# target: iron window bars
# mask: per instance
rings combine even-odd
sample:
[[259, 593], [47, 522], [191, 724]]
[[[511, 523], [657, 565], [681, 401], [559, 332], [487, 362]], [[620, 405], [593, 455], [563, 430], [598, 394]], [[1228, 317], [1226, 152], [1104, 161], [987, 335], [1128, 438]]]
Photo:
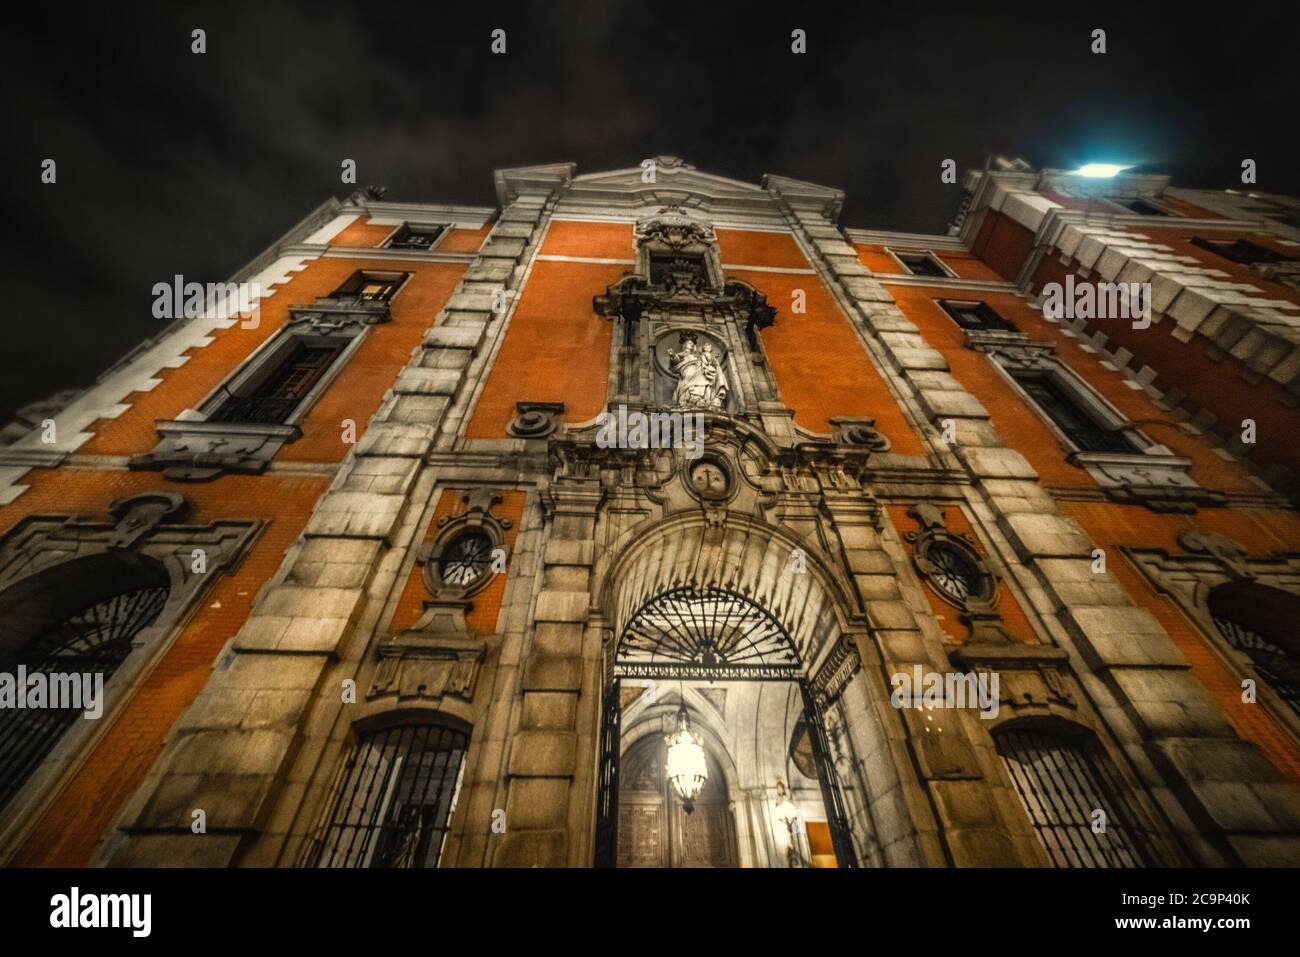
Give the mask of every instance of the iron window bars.
[[[994, 734], [996, 746], [1034, 828], [1055, 867], [1121, 867], [1150, 866], [1156, 863], [1148, 838], [1149, 830], [1125, 795], [1122, 784], [1099, 748], [1090, 748], [1071, 738], [1034, 730], [1009, 729]], [[1104, 829], [1099, 833], [1094, 830], [1094, 815], [1098, 810], [1104, 812]]]
[[435, 724], [406, 724], [375, 731], [362, 737], [341, 770], [331, 808], [321, 836], [308, 852], [309, 867], [408, 868], [437, 867], [459, 790], [464, 757], [468, 744], [468, 733]]
[[[163, 584], [129, 589], [79, 609], [46, 628], [29, 642], [13, 664], [24, 665], [28, 674], [65, 675], [101, 674], [105, 683], [129, 655], [134, 637], [158, 618], [168, 600], [169, 588]], [[66, 730], [83, 713], [73, 708], [0, 708], [0, 807], [8, 802], [52, 750]]]

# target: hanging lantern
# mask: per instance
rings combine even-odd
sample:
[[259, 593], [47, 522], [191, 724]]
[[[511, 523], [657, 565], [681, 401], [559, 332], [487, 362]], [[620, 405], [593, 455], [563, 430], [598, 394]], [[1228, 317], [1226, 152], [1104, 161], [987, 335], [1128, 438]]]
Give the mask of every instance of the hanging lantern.
[[687, 712], [683, 704], [678, 713], [676, 730], [665, 738], [668, 744], [666, 767], [668, 780], [682, 800], [684, 811], [689, 814], [694, 810], [693, 802], [707, 780], [707, 771], [705, 754], [700, 737], [690, 730]]

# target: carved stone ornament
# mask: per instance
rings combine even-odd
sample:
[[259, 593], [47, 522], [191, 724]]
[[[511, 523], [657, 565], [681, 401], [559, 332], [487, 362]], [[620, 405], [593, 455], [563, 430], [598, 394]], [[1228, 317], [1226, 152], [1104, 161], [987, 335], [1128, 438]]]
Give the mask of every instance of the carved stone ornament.
[[1067, 461], [1085, 467], [1109, 498], [1120, 502], [1143, 505], [1156, 512], [1177, 513], [1195, 513], [1200, 506], [1222, 506], [1226, 500], [1226, 495], [1200, 486], [1190, 475], [1191, 460], [1182, 456], [1139, 453], [1080, 452], [1067, 455]]
[[921, 503], [908, 510], [908, 514], [917, 520], [922, 529], [906, 533], [905, 538], [913, 544], [913, 563], [924, 580], [941, 599], [959, 610], [959, 618], [970, 630], [969, 641], [998, 644], [1015, 641], [1004, 629], [1001, 616], [997, 609], [997, 578], [984, 558], [966, 536], [949, 532], [941, 510], [927, 503]]
[[117, 522], [108, 542], [109, 548], [129, 548], [144, 536], [149, 534], [160, 524], [167, 521], [180, 521], [189, 510], [189, 504], [184, 497], [176, 493], [159, 491], [120, 499], [110, 505], [109, 512]]
[[855, 447], [863, 448], [878, 452], [889, 451], [890, 441], [875, 428], [875, 419], [860, 417], [837, 417], [829, 420], [835, 430], [834, 437], [836, 442]]
[[716, 245], [716, 235], [711, 225], [693, 218], [680, 206], [666, 206], [657, 214], [637, 222], [634, 227], [634, 240], [638, 246], [647, 243], [659, 244], [673, 250], [683, 250], [698, 245]]
[[179, 481], [206, 481], [226, 472], [254, 474], [264, 471], [280, 447], [301, 437], [298, 426], [254, 423], [211, 422], [181, 419], [154, 423], [161, 440], [152, 451], [131, 458], [130, 469], [161, 470], [164, 478]]
[[544, 438], [554, 433], [559, 425], [559, 420], [565, 410], [565, 403], [553, 402], [533, 402], [521, 401], [516, 403], [516, 413], [507, 426], [507, 433], [519, 438]]
[[683, 464], [688, 487], [695, 496], [704, 501], [713, 502], [726, 501], [733, 492], [734, 484], [729, 466], [719, 457], [710, 455], [693, 461], [687, 459]]
[[1220, 562], [1234, 578], [1246, 580], [1256, 578], [1246, 562], [1247, 550], [1237, 542], [1221, 534], [1195, 529], [1181, 531], [1178, 537], [1179, 544], [1189, 553], [1209, 556]]
[[811, 683], [813, 694], [819, 706], [824, 708], [836, 701], [852, 679], [861, 669], [861, 661], [856, 641], [852, 635], [844, 634], [832, 649]]
[[498, 559], [504, 555], [506, 530], [513, 524], [510, 519], [498, 517], [490, 509], [502, 499], [494, 490], [479, 488], [461, 494], [462, 511], [450, 516], [444, 516], [439, 520], [437, 538], [417, 550], [416, 558], [423, 566], [423, 579], [433, 601], [426, 601], [426, 608], [440, 607], [446, 601], [469, 608], [468, 599], [482, 589], [497, 572]]
[[965, 334], [964, 344], [966, 348], [990, 355], [1006, 368], [1016, 371], [1049, 371], [1057, 362], [1055, 345], [1047, 342], [1030, 341], [1023, 333], [1001, 330], [968, 330]]
[[479, 672], [486, 653], [486, 643], [481, 639], [464, 631], [419, 631], [413, 630], [384, 640], [377, 649], [378, 661], [367, 697], [373, 699], [394, 694], [399, 701], [414, 699], [436, 701], [446, 696], [458, 697], [466, 701], [472, 700]]

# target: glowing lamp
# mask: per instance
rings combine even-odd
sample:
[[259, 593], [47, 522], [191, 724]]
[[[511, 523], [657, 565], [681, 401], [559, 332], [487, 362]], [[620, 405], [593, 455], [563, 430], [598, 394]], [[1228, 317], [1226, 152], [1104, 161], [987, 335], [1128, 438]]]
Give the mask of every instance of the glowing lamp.
[[676, 730], [665, 738], [668, 744], [666, 766], [667, 776], [670, 783], [683, 802], [683, 810], [689, 814], [694, 810], [694, 798], [698, 796], [707, 779], [707, 769], [704, 749], [700, 738], [690, 728], [687, 712], [683, 704], [678, 713]]
[[1132, 168], [1131, 166], [1105, 163], [1088, 163], [1071, 172], [1072, 174], [1091, 178], [1106, 178], [1111, 177], [1124, 170]]

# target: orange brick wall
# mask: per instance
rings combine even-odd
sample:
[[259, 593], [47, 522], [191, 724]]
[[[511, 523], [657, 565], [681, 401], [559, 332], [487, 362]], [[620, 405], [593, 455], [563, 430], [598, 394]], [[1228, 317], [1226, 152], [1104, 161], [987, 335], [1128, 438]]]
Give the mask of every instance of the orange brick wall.
[[464, 252], [475, 253], [479, 250], [492, 228], [493, 223], [487, 223], [478, 229], [460, 228], [452, 228], [439, 240], [435, 248], [435, 252]]
[[1061, 512], [1076, 519], [1093, 540], [1103, 547], [1108, 555], [1107, 569], [1123, 586], [1134, 602], [1152, 612], [1190, 663], [1193, 674], [1202, 682], [1240, 735], [1258, 745], [1276, 766], [1291, 779], [1300, 779], [1300, 753], [1288, 734], [1262, 706], [1243, 703], [1240, 683], [1199, 630], [1168, 597], [1158, 593], [1142, 574], [1120, 556], [1119, 546], [1163, 549], [1172, 554], [1183, 552], [1176, 539], [1181, 530], [1196, 528], [1231, 537], [1254, 555], [1294, 549], [1300, 540], [1300, 515], [1290, 511], [1255, 509], [1202, 509], [1193, 516], [1158, 514], [1136, 506], [1101, 503], [1060, 502]]
[[[465, 619], [470, 629], [481, 634], [490, 634], [496, 630], [498, 616], [513, 557], [513, 551], [524, 509], [527, 493], [517, 490], [501, 491], [502, 501], [492, 507], [492, 513], [500, 518], [510, 520], [511, 525], [506, 531], [507, 562], [504, 571], [494, 575], [487, 585], [473, 597], [473, 606]], [[416, 563], [408, 577], [388, 627], [390, 634], [396, 634], [414, 626], [424, 613], [424, 601], [430, 596], [423, 580], [423, 567]], [[461, 513], [465, 509], [460, 497], [464, 489], [443, 489], [424, 540], [427, 545], [438, 536], [440, 519]]]
[[369, 216], [361, 216], [335, 236], [331, 242], [333, 246], [374, 248], [378, 246], [399, 227], [392, 225], [371, 224]]
[[[727, 278], [743, 279], [764, 294], [778, 312], [775, 324], [759, 334], [782, 400], [794, 410], [795, 423], [818, 434], [832, 431], [829, 419], [840, 416], [874, 417], [878, 428], [891, 440], [892, 451], [902, 454], [923, 455], [925, 450], [865, 350], [849, 320], [818, 276], [734, 269]], [[717, 234], [723, 264], [808, 269], [811, 265], [789, 234], [718, 229]], [[795, 289], [805, 292], [806, 313], [795, 316], [791, 311]]]
[[1016, 279], [1033, 245], [1034, 237], [1033, 233], [1013, 220], [996, 211], [986, 210], [972, 245], [972, 253], [981, 259], [1001, 278], [1011, 281]]
[[14, 502], [0, 510], [0, 530], [7, 532], [20, 520], [32, 514], [103, 514], [113, 499], [154, 490], [178, 491], [194, 504], [187, 523], [202, 524], [221, 519], [263, 519], [269, 523], [236, 570], [218, 577], [202, 594], [189, 621], [89, 755], [43, 815], [12, 861], [13, 865], [80, 866], [87, 864], [97, 843], [122, 806], [142, 782], [161, 749], [167, 732], [206, 683], [216, 656], [247, 617], [259, 590], [279, 567], [289, 546], [298, 537], [317, 499], [326, 489], [329, 481], [323, 477], [227, 476], [202, 484], [168, 483], [155, 473], [93, 470], [66, 467], [56, 470], [36, 470], [23, 479], [31, 487]]

